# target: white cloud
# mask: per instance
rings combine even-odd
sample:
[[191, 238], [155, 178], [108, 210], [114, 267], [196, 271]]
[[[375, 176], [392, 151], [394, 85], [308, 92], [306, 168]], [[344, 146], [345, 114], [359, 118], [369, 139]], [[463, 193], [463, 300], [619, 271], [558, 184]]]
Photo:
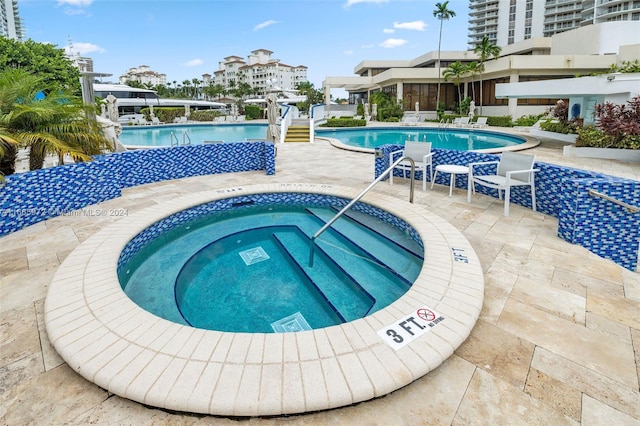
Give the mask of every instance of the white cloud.
[[76, 7], [86, 7], [90, 6], [93, 2], [95, 0], [58, 0], [57, 3], [59, 5], [68, 5]]
[[383, 33], [388, 34], [394, 33], [396, 31], [393, 29], [385, 28], [384, 30], [383, 28]]
[[407, 43], [407, 40], [390, 38], [381, 43], [380, 46], [386, 48], [393, 48], [401, 46]]
[[267, 27], [278, 23], [278, 21], [272, 20], [268, 20], [266, 21], [256, 25], [253, 30], [256, 31], [258, 31]]
[[80, 56], [86, 55], [92, 53], [103, 53], [106, 51], [99, 46], [91, 43], [77, 42], [72, 42], [72, 48], [69, 46], [65, 47], [65, 51], [67, 54], [78, 55], [82, 55]]
[[193, 67], [198, 66], [203, 64], [205, 62], [201, 59], [198, 58], [191, 60], [183, 64], [188, 67]]
[[350, 56], [354, 54], [354, 51], [352, 50], [347, 50], [342, 53], [346, 56]]
[[361, 3], [371, 3], [376, 4], [387, 3], [390, 1], [388, 0], [347, 0], [347, 1], [344, 6], [345, 7], [347, 8], [353, 5]]
[[396, 29], [415, 30], [420, 31], [424, 31], [427, 25], [424, 21], [420, 20], [416, 21], [399, 23], [400, 22], [394, 22], [394, 28]]

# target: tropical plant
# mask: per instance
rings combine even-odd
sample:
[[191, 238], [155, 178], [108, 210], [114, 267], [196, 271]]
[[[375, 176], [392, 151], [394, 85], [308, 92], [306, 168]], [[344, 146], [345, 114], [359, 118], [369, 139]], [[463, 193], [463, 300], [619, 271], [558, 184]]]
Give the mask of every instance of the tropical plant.
[[640, 72], [640, 60], [636, 59], [632, 61], [623, 61], [619, 64], [612, 64], [606, 73], [617, 73], [615, 72], [624, 73], [636, 73]]
[[479, 61], [478, 69], [480, 73], [480, 100], [479, 115], [482, 115], [483, 97], [483, 80], [482, 75], [485, 70], [485, 62], [492, 58], [497, 58], [500, 54], [501, 48], [491, 42], [487, 36], [484, 36], [482, 40], [479, 44], [474, 47], [474, 52], [479, 55]]
[[433, 16], [440, 20], [440, 25], [438, 47], [438, 73], [437, 92], [436, 105], [439, 106], [440, 104], [440, 96], [441, 74], [440, 68], [442, 31], [444, 21], [456, 16], [456, 14], [454, 11], [447, 8], [449, 0], [442, 3], [438, 2], [435, 6], [435, 10], [433, 10]]
[[11, 69], [0, 72], [0, 133], [2, 137], [3, 150], [2, 159], [10, 161], [6, 147], [24, 146], [29, 148], [29, 164], [31, 170], [42, 168], [46, 154], [56, 154], [62, 159], [65, 154], [69, 154], [77, 161], [90, 161], [92, 155], [113, 149], [94, 117], [94, 107], [83, 104], [81, 98], [72, 95], [58, 87], [46, 85], [40, 77], [20, 69]]
[[0, 72], [12, 68], [19, 68], [32, 73], [36, 73], [46, 86], [54, 86], [70, 92], [75, 95], [81, 95], [80, 78], [80, 73], [78, 69], [66, 55], [64, 49], [60, 49], [50, 43], [38, 43], [32, 40], [20, 41], [0, 36]]
[[324, 102], [324, 96], [323, 91], [315, 88], [313, 83], [306, 81], [297, 84], [296, 89], [300, 95], [306, 95], [306, 101], [304, 102], [298, 103], [297, 107], [304, 111], [309, 111], [311, 105], [322, 103]]
[[618, 143], [628, 136], [640, 136], [640, 95], [636, 95], [625, 105], [614, 104], [610, 102], [595, 105], [595, 117], [597, 127], [607, 135], [611, 137], [614, 143]]
[[469, 74], [471, 77], [471, 88], [472, 98], [475, 102], [475, 98], [474, 79], [475, 75], [480, 74], [482, 70], [481, 69], [480, 65], [477, 61], [473, 61], [473, 62], [465, 64], [465, 74]]
[[374, 120], [383, 121], [398, 121], [404, 115], [404, 109], [401, 101], [397, 101], [389, 97], [386, 93], [378, 91], [370, 94], [370, 104], [377, 104], [377, 117], [373, 117]]
[[462, 99], [461, 89], [460, 85], [462, 76], [467, 72], [466, 66], [459, 61], [456, 61], [448, 66], [443, 73], [443, 77], [445, 81], [450, 81], [448, 80], [453, 79], [454, 84], [457, 88], [458, 93], [459, 113], [463, 114], [460, 106]]

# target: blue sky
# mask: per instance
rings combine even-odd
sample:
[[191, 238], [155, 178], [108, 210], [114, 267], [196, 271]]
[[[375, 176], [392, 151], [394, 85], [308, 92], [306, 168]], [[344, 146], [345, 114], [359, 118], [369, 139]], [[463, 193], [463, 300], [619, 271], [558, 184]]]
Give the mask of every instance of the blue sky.
[[[254, 0], [54, 0], [19, 0], [19, 11], [26, 29], [26, 37], [39, 42], [48, 42], [67, 49], [71, 39], [74, 53], [93, 58], [95, 72], [113, 73], [113, 82], [129, 68], [147, 64], [152, 70], [166, 74], [168, 81], [201, 78], [203, 73], [214, 73], [223, 57], [234, 55], [246, 58], [252, 50], [267, 49], [274, 52], [273, 57], [288, 65], [307, 65], [309, 81], [319, 89], [325, 76], [352, 76], [355, 65], [364, 60], [412, 59], [427, 52], [437, 50], [439, 22], [432, 14], [437, 0], [294, 0], [276, 1]], [[448, 7], [456, 12], [456, 17], [444, 22], [442, 50], [467, 50], [468, 0], [450, 0]]]

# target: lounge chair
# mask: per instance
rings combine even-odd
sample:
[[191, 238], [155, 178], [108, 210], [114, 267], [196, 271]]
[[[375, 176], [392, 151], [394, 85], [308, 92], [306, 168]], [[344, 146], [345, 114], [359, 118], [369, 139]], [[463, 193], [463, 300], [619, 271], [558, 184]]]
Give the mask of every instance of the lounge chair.
[[156, 125], [164, 124], [164, 123], [160, 121], [157, 117], [153, 116], [152, 118], [151, 116], [151, 124]]
[[406, 125], [417, 125], [418, 121], [418, 117], [414, 115], [406, 115], [408, 116], [404, 116], [401, 121], [401, 124]]
[[460, 119], [455, 126], [458, 127], [465, 127], [469, 126], [470, 118], [468, 117], [461, 117]]
[[475, 123], [471, 123], [471, 127], [476, 128], [483, 128], [488, 126], [487, 121], [487, 117], [478, 117], [478, 118]]
[[[405, 144], [404, 149], [394, 151], [390, 153], [390, 164], [393, 164], [400, 156], [406, 156], [414, 160], [416, 171], [421, 170], [422, 172], [423, 192], [426, 190], [427, 167], [429, 171], [430, 182], [433, 178], [433, 170], [431, 146], [431, 142], [420, 142], [406, 141]], [[405, 160], [396, 165], [394, 169], [402, 170], [403, 175], [406, 179], [407, 172], [411, 172], [411, 163], [407, 160]], [[390, 175], [390, 184], [393, 185], [393, 171]]]
[[[502, 191], [504, 191], [504, 216], [509, 216], [510, 193], [513, 186], [529, 186], [531, 191], [532, 205], [532, 210], [536, 212], [535, 184], [534, 173], [540, 170], [534, 168], [535, 156], [531, 155], [509, 152], [504, 152], [501, 156], [500, 161], [469, 163], [468, 202], [471, 203], [471, 199], [472, 193], [475, 193], [475, 185], [477, 184], [498, 190], [499, 199], [502, 199]], [[484, 165], [497, 164], [496, 173], [491, 175], [475, 175], [473, 171], [475, 166]]]

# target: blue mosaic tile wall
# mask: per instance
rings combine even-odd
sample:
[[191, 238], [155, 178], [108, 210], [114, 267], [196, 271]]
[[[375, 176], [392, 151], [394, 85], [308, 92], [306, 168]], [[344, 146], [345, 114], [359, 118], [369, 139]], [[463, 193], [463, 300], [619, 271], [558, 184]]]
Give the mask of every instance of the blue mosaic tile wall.
[[124, 188], [166, 180], [202, 175], [246, 171], [265, 170], [267, 175], [275, 175], [275, 146], [269, 142], [236, 142], [229, 143], [131, 151], [97, 156], [93, 162], [72, 164], [8, 176], [5, 185], [0, 187], [0, 237], [41, 221], [119, 196]]
[[[593, 189], [634, 206], [640, 206], [640, 182], [573, 168], [554, 165], [536, 161], [535, 167], [541, 170], [535, 174], [537, 211], [559, 218], [558, 235], [569, 242], [581, 245], [599, 256], [610, 259], [628, 269], [635, 271], [638, 267], [640, 236], [640, 213], [630, 214], [624, 208], [602, 199], [588, 195], [588, 190]], [[472, 162], [499, 161], [499, 155], [441, 149], [435, 148], [432, 159], [434, 168], [441, 164], [467, 165]], [[389, 153], [402, 149], [402, 145], [382, 145], [377, 149], [375, 161], [375, 177], [379, 176], [390, 166]], [[512, 189], [511, 202], [531, 208], [531, 199], [529, 187], [517, 187]], [[457, 175], [454, 183], [457, 188], [467, 189], [468, 175]], [[495, 164], [473, 168], [478, 173], [495, 173]], [[437, 174], [436, 183], [449, 186], [450, 175], [446, 174]], [[497, 197], [497, 190], [476, 186], [476, 192]], [[422, 172], [416, 172], [416, 179], [422, 179]], [[394, 171], [394, 176], [402, 176], [402, 171]]]

